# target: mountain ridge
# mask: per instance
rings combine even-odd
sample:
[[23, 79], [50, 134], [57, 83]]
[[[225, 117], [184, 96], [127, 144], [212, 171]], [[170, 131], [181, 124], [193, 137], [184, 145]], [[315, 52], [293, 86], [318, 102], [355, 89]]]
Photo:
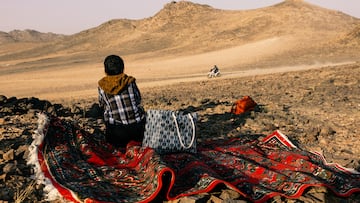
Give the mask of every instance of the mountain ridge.
[[[209, 6], [186, 1], [172, 2], [165, 4], [163, 8], [153, 16], [139, 20], [119, 19], [114, 19], [97, 26], [72, 35], [62, 36], [54, 39], [39, 41], [34, 46], [24, 50], [8, 51], [0, 51], [0, 65], [3, 60], [5, 63], [25, 65], [42, 64], [44, 59], [56, 62], [62, 60], [70, 63], [80, 58], [86, 61], [98, 61], [107, 53], [114, 52], [134, 58], [135, 60], [160, 56], [173, 57], [199, 54], [248, 44], [276, 37], [282, 39], [292, 39], [289, 45], [287, 40], [279, 41], [288, 47], [286, 51], [292, 51], [310, 49], [324, 49], [320, 46], [329, 42], [336, 43], [334, 47], [341, 46], [340, 40], [333, 40], [344, 36], [349, 36], [360, 22], [359, 19], [340, 12], [316, 6], [301, 0], [287, 0], [280, 3], [263, 8], [248, 10], [229, 10], [217, 9]], [[347, 37], [347, 41], [353, 40]]]
[[21, 30], [16, 29], [7, 33], [5, 32], [1, 32], [0, 30], [0, 44], [6, 43], [23, 42], [45, 42], [57, 40], [61, 39], [65, 37], [66, 36], [62, 34], [58, 34], [50, 32], [45, 33], [34, 30], [29, 29]]

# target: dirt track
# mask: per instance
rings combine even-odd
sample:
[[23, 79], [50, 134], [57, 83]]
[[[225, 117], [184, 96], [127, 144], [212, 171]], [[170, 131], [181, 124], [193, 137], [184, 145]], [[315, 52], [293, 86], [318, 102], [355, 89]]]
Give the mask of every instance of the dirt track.
[[[310, 5], [302, 1], [289, 1], [267, 8], [248, 11], [211, 11], [184, 1], [176, 4], [170, 3], [157, 16], [139, 21], [136, 31], [133, 26], [124, 27], [122, 20], [108, 22], [94, 29], [71, 36], [63, 41], [46, 44], [20, 42], [1, 46], [0, 55], [0, 96], [0, 104], [6, 103], [0, 110], [0, 167], [3, 172], [0, 176], [0, 200], [12, 202], [17, 198], [18, 191], [23, 191], [32, 184], [32, 170], [26, 163], [31, 136], [37, 126], [36, 110], [42, 109], [76, 121], [91, 132], [103, 133], [104, 125], [86, 113], [97, 101], [97, 81], [104, 75], [102, 60], [108, 54], [123, 54], [126, 73], [136, 77], [142, 93], [145, 108], [182, 109], [199, 112], [198, 133], [199, 141], [206, 139], [224, 139], [235, 136], [264, 136], [276, 130], [283, 132], [299, 147], [323, 154], [327, 161], [360, 171], [360, 96], [359, 19]], [[339, 198], [323, 187], [305, 191], [304, 195], [296, 200], [275, 197], [270, 201], [275, 203], [312, 202], [360, 202], [360, 193], [355, 194], [348, 198]], [[245, 95], [251, 96], [259, 105], [257, 110], [242, 116], [228, 114], [232, 103]], [[43, 198], [43, 185], [35, 184], [33, 192], [26, 197], [27, 202], [46, 202]], [[223, 193], [215, 192], [194, 197], [199, 202], [213, 202]], [[209, 80], [205, 74], [215, 64], [219, 66], [223, 76]], [[236, 194], [227, 201], [247, 202]], [[203, 24], [207, 18], [213, 30]], [[185, 198], [176, 202], [195, 202]], [[122, 34], [116, 31], [112, 32], [107, 30], [123, 30]], [[217, 25], [222, 25], [220, 33]]]
[[[360, 81], [358, 75], [360, 75], [360, 67], [359, 63], [335, 66], [325, 66], [321, 68], [290, 72], [284, 72], [261, 75], [253, 75], [236, 78], [219, 78], [185, 83], [181, 83], [159, 87], [151, 87], [143, 88], [144, 101], [146, 108], [165, 108], [176, 109], [192, 107], [208, 117], [219, 118], [204, 126], [205, 135], [216, 136], [224, 136], [228, 134], [268, 134], [277, 129], [281, 130], [306, 149], [319, 151], [326, 155], [328, 161], [340, 163], [341, 165], [360, 169], [359, 149], [360, 143], [357, 138], [360, 132], [359, 124], [360, 120]], [[262, 106], [262, 110], [253, 114], [245, 120], [243, 125], [233, 131], [232, 126], [225, 126], [226, 114], [230, 111], [231, 103], [245, 95], [249, 95]], [[221, 121], [223, 115], [225, 120]]]

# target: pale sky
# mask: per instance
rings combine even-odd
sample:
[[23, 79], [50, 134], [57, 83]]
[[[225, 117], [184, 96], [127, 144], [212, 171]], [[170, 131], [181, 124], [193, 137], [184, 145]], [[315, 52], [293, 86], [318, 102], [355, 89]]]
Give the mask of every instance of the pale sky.
[[[0, 31], [7, 32], [17, 29], [22, 30], [29, 29], [36, 30], [40, 32], [51, 32], [59, 34], [73, 34], [99, 25], [113, 19], [141, 19], [153, 16], [162, 9], [164, 5], [171, 2], [171, 0], [1, 0], [0, 5]], [[282, 0], [191, 0], [193, 3], [206, 4], [214, 8], [230, 10], [245, 10], [258, 8], [272, 5], [282, 2]], [[305, 0], [306, 2], [326, 8], [343, 12], [355, 17], [360, 18], [360, 0]]]

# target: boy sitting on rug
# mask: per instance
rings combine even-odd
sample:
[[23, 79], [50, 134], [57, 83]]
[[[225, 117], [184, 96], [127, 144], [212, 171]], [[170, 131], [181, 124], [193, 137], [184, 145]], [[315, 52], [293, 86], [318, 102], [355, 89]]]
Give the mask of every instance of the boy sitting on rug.
[[104, 65], [106, 76], [99, 80], [98, 85], [98, 90], [99, 104], [103, 111], [104, 120], [106, 125], [106, 141], [116, 147], [126, 147], [127, 143], [132, 140], [134, 141], [141, 142], [144, 136], [145, 120], [145, 112], [141, 103], [141, 95], [135, 81], [135, 78], [124, 73], [124, 63], [121, 57], [114, 55], [108, 55], [104, 61]]

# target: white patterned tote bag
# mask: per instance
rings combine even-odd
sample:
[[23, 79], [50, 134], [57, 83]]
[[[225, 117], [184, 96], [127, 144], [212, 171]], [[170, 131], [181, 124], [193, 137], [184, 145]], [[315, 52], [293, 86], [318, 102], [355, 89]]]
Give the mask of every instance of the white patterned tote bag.
[[146, 147], [150, 147], [154, 149], [157, 153], [162, 154], [180, 152], [185, 152], [196, 153], [196, 127], [195, 125], [197, 117], [197, 113], [185, 113], [181, 111], [161, 110], [150, 109], [146, 113], [146, 120], [144, 136], [142, 146]]

